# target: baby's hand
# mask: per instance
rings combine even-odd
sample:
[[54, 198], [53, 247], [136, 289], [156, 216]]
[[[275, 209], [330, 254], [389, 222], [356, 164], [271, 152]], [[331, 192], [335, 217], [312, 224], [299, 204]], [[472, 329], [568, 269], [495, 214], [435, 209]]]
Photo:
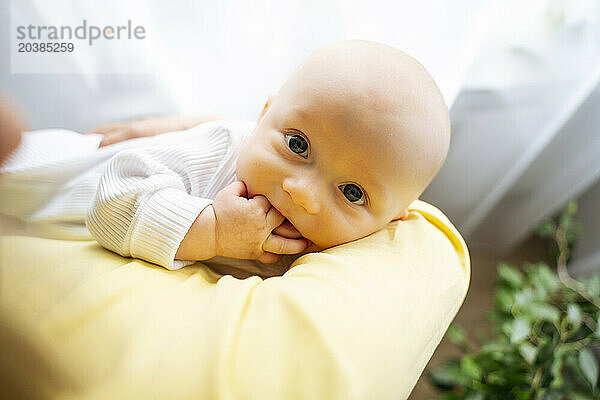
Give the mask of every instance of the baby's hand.
[[272, 232], [281, 225], [286, 218], [274, 208], [264, 196], [256, 195], [251, 199], [247, 199], [247, 189], [243, 182], [237, 181], [227, 186], [218, 193], [212, 206], [216, 217], [215, 232], [215, 247], [216, 255], [241, 259], [255, 259], [264, 263], [274, 263], [281, 259], [281, 254], [298, 254], [307, 248], [309, 244], [308, 240], [291, 234], [285, 228], [279, 228], [280, 234], [289, 233], [284, 236]]

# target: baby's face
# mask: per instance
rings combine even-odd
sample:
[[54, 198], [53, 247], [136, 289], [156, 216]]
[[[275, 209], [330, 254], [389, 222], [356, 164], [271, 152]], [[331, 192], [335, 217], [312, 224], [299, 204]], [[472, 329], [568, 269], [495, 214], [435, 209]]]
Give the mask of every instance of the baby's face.
[[345, 41], [324, 48], [312, 54], [288, 79], [259, 119], [256, 129], [244, 144], [237, 162], [236, 177], [247, 185], [248, 196], [263, 195], [286, 217], [303, 236], [313, 242], [318, 250], [361, 238], [382, 228], [388, 223], [405, 215], [406, 209], [422, 192], [439, 170], [446, 156], [450, 137], [450, 124], [447, 107], [439, 90], [423, 66], [407, 55], [387, 45], [364, 41]]
[[237, 178], [246, 184], [249, 198], [260, 193], [295, 226], [299, 232], [321, 249], [357, 239], [379, 230], [398, 215], [400, 202], [407, 200], [398, 194], [407, 194], [398, 183], [402, 178], [398, 165], [395, 138], [388, 130], [395, 126], [395, 119], [384, 111], [374, 111], [372, 106], [359, 99], [313, 91], [310, 87], [292, 96], [284, 94], [275, 98], [251, 135], [242, 147], [236, 169]]

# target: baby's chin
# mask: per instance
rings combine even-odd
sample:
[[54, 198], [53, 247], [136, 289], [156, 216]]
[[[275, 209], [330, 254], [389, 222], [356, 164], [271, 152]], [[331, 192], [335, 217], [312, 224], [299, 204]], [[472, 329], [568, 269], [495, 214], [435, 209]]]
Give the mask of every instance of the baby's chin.
[[319, 252], [325, 249], [325, 248], [319, 246], [312, 242], [310, 242], [310, 244], [304, 252], [304, 253]]
[[296, 254], [297, 257], [310, 253], [314, 253], [319, 252], [326, 249], [318, 246], [312, 242], [309, 242], [309, 246], [304, 250], [299, 253]]

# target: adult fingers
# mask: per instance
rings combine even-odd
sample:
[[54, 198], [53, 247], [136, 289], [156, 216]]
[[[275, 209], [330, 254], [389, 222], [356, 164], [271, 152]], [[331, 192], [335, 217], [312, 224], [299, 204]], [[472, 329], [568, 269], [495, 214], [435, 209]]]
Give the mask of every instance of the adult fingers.
[[285, 238], [281, 236], [273, 234], [270, 234], [263, 244], [262, 249], [267, 252], [278, 254], [295, 254], [299, 253], [303, 251], [307, 248], [309, 244], [307, 239], [293, 239]]
[[102, 125], [86, 132], [86, 134], [93, 133], [107, 133], [121, 126], [121, 124], [105, 124], [107, 125]]
[[100, 147], [106, 146], [126, 140], [132, 138], [128, 134], [126, 130], [121, 129], [117, 129], [107, 133], [105, 133], [100, 143]]
[[297, 239], [302, 237], [302, 236], [298, 230], [288, 221], [290, 220], [285, 219], [280, 225], [275, 228], [272, 232], [280, 236], [282, 236], [288, 238], [293, 238]]
[[270, 253], [268, 252], [264, 252], [260, 257], [259, 255], [258, 261], [259, 261], [263, 263], [270, 264], [278, 262], [282, 257], [282, 255]]

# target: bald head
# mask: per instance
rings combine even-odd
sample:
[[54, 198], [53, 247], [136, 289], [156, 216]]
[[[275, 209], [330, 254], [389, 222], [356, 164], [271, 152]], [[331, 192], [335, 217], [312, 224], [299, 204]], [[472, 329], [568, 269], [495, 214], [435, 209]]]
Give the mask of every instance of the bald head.
[[330, 106], [331, 119], [339, 121], [343, 119], [348, 120], [346, 135], [359, 134], [367, 135], [373, 145], [373, 156], [381, 156], [383, 144], [390, 159], [389, 167], [398, 169], [397, 190], [405, 193], [402, 200], [418, 198], [439, 171], [445, 160], [450, 141], [450, 121], [447, 107], [437, 86], [425, 68], [415, 59], [395, 48], [381, 43], [354, 40], [336, 43], [325, 47], [311, 54], [294, 72], [277, 93], [281, 100], [298, 102], [317, 100]]
[[415, 60], [398, 50], [382, 44], [364, 41], [347, 41], [328, 46], [314, 53], [296, 69], [280, 90], [267, 104], [253, 133], [246, 142], [236, 164], [236, 177], [246, 184], [248, 196], [264, 195], [275, 208], [280, 211], [302, 236], [310, 240], [317, 250], [361, 238], [384, 227], [389, 222], [403, 217], [408, 206], [421, 194], [442, 166], [449, 146], [450, 130], [448, 111], [441, 94], [426, 70]]

